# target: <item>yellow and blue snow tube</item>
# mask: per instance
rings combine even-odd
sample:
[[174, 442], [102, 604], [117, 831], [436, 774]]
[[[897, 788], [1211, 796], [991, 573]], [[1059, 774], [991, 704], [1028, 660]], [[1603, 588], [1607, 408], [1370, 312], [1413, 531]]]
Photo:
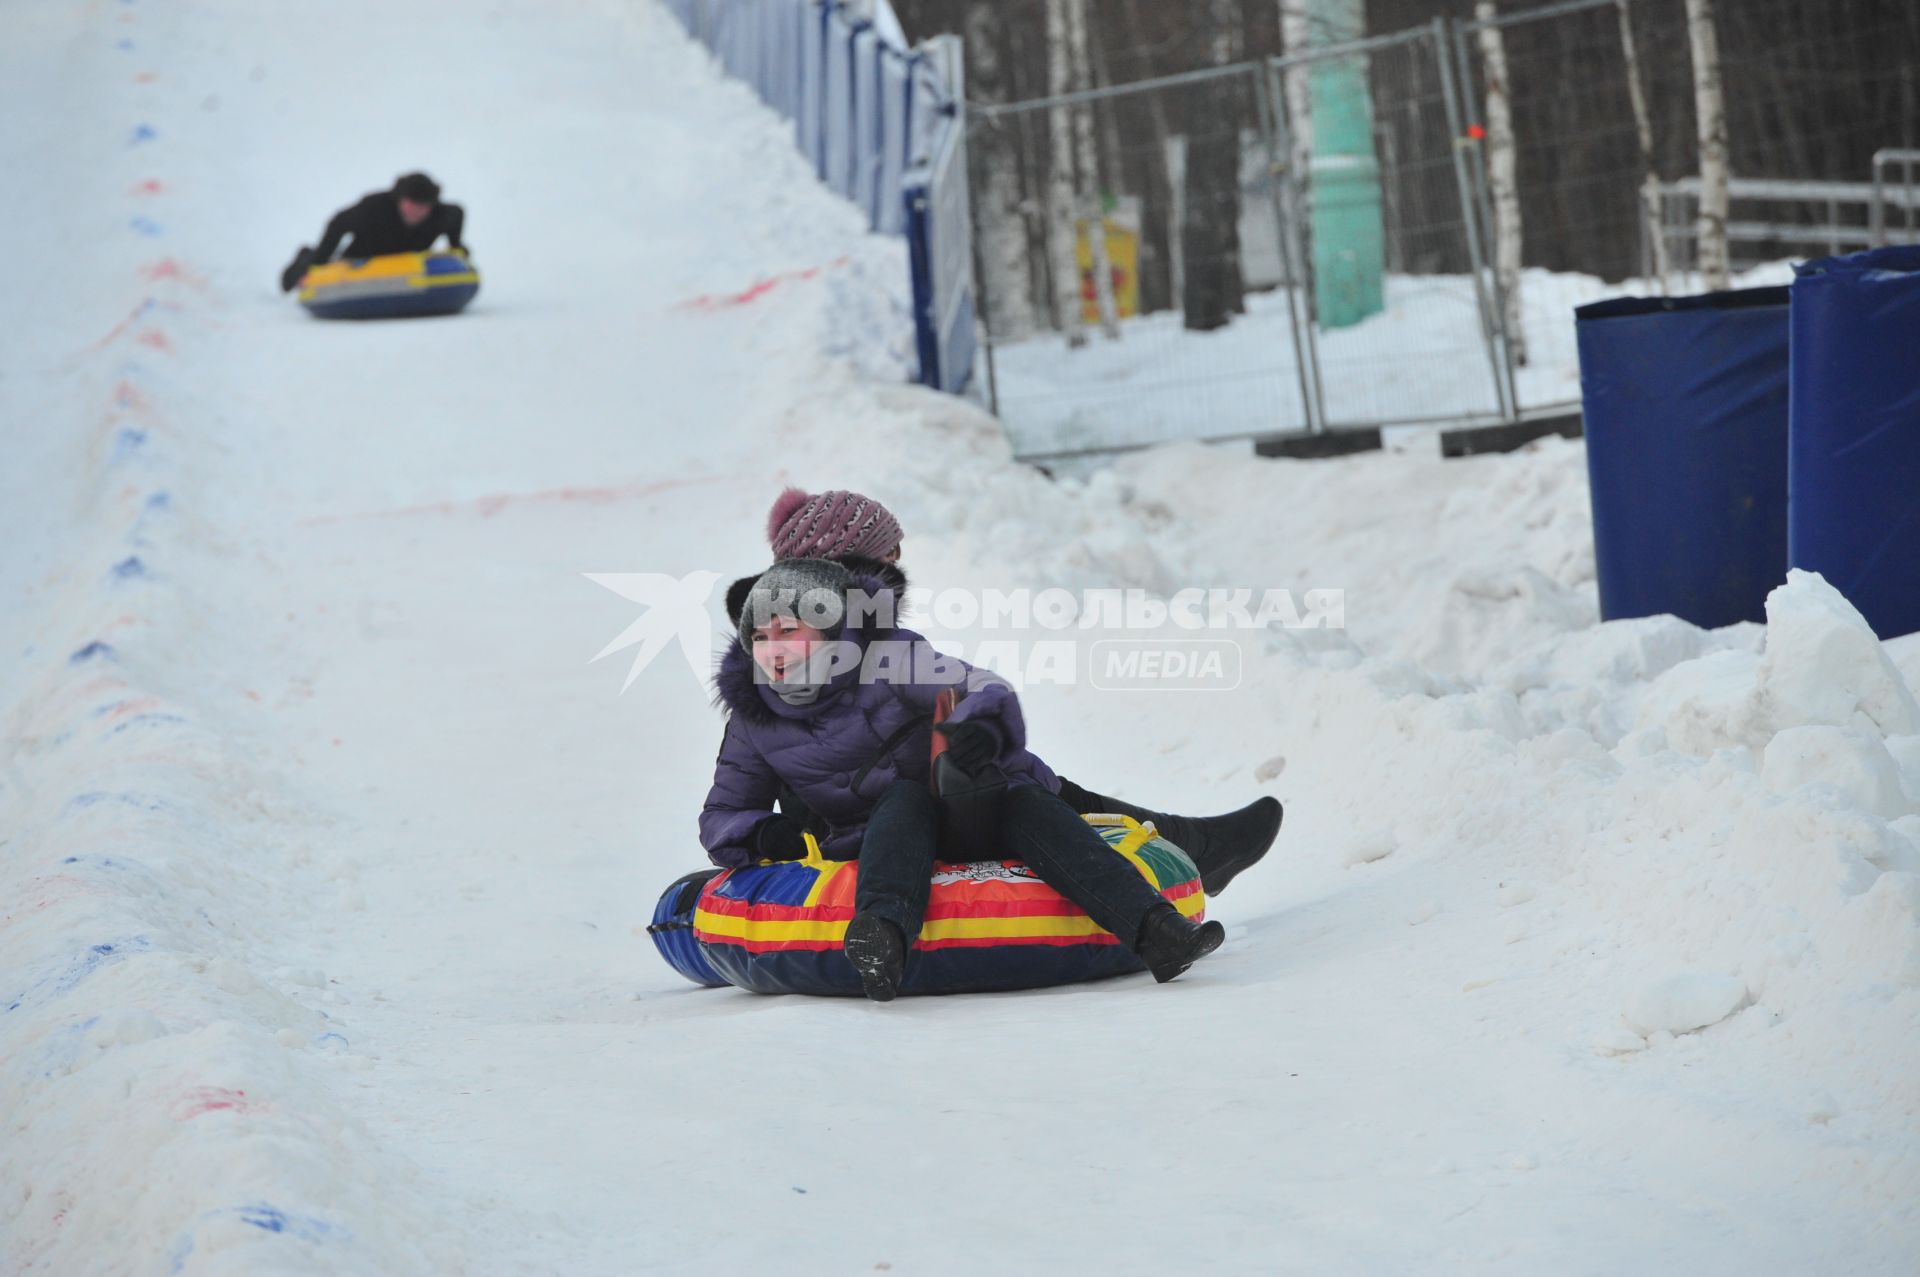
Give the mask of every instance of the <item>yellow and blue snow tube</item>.
[[365, 259], [344, 259], [311, 267], [299, 283], [298, 300], [315, 317], [330, 319], [371, 319], [418, 317], [453, 314], [465, 308], [479, 291], [480, 275], [463, 252], [432, 251], [379, 256]]
[[[697, 984], [729, 984], [756, 992], [860, 996], [862, 985], [843, 952], [844, 930], [853, 916], [859, 862], [825, 860], [810, 836], [805, 860], [691, 874], [668, 887], [648, 929], [668, 964]], [[1102, 978], [1145, 970], [1140, 957], [1017, 860], [937, 865], [924, 924], [909, 953], [901, 993], [932, 994], [1022, 989]], [[1148, 826], [1120, 815], [1088, 815], [1083, 818], [1160, 893], [1190, 919], [1204, 919], [1205, 898], [1198, 871], [1184, 852]]]

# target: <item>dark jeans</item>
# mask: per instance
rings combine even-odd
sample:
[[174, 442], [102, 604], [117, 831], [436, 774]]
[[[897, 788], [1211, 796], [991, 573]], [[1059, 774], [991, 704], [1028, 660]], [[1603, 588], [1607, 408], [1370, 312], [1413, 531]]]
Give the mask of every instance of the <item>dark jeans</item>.
[[[1058, 796], [1039, 786], [1019, 785], [1006, 791], [998, 827], [1007, 858], [1024, 861], [1043, 881], [1082, 908], [1098, 924], [1132, 947], [1146, 913], [1164, 900], [1125, 858], [1119, 855]], [[939, 831], [940, 806], [925, 784], [899, 779], [884, 792], [870, 815], [860, 851], [856, 911], [876, 913], [897, 925], [910, 945], [918, 934], [928, 902]]]

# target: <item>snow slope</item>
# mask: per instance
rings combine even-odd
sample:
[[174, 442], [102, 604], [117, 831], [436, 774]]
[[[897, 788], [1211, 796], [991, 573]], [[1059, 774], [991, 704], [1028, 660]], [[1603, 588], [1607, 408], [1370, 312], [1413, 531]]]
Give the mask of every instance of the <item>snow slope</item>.
[[[49, 198], [6, 203], [18, 283], [0, 292], [0, 963], [0, 1273], [1160, 1272], [1181, 1265], [1250, 1272], [1909, 1272], [1920, 1249], [1920, 923], [1920, 643], [1877, 644], [1817, 578], [1776, 593], [1768, 624], [1708, 634], [1666, 619], [1597, 626], [1578, 445], [1446, 465], [1412, 453], [1303, 464], [1191, 446], [1138, 455], [1072, 484], [1013, 466], [996, 427], [968, 405], [905, 387], [901, 250], [814, 186], [783, 129], [651, 6], [606, 0], [336, 5], [317, 23], [238, 1], [25, 2], [0, 17], [0, 162]], [[619, 695], [626, 658], [588, 661], [637, 611], [583, 572], [740, 573], [761, 565], [764, 508], [784, 481], [881, 493], [904, 521], [915, 578], [943, 585], [1343, 587], [1348, 629], [1245, 632], [1239, 691], [1159, 697], [1029, 686], [1034, 742], [1070, 776], [1143, 802], [1207, 811], [1272, 791], [1289, 804], [1280, 849], [1217, 904], [1229, 945], [1171, 988], [1133, 979], [1019, 995], [867, 1005], [692, 989], [656, 959], [641, 927], [661, 887], [700, 861], [691, 826], [721, 727], [697, 678], [669, 653]], [[338, 203], [424, 163], [466, 204], [485, 290], [460, 320], [367, 326], [314, 324], [271, 288], [280, 264]]]

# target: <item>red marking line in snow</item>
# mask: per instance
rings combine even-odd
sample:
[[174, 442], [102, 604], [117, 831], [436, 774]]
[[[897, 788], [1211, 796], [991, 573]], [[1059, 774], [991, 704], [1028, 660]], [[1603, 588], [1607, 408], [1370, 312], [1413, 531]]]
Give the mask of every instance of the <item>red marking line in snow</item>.
[[77, 897], [107, 895], [107, 888], [70, 874], [56, 874], [33, 879], [31, 885], [56, 893], [37, 898], [30, 903], [22, 903], [0, 916], [0, 929], [4, 929], [19, 921]]
[[131, 191], [133, 195], [158, 195], [164, 193], [166, 189], [163, 182], [158, 179], [147, 179], [135, 184]]
[[824, 265], [780, 273], [757, 281], [742, 292], [731, 294], [703, 294], [678, 304], [676, 309], [718, 309], [747, 304], [767, 294], [788, 281], [813, 279], [824, 271], [848, 265], [850, 258], [844, 255]]
[[98, 351], [105, 348], [134, 326], [150, 309], [147, 299], [136, 306], [106, 334], [90, 347], [88, 351]]
[[231, 1111], [237, 1114], [248, 1114], [263, 1111], [267, 1106], [256, 1100], [250, 1099], [244, 1090], [207, 1087], [197, 1089], [182, 1097], [179, 1120], [185, 1121], [214, 1111]]
[[151, 282], [176, 281], [196, 290], [204, 290], [205, 282], [201, 276], [178, 263], [176, 259], [165, 257], [141, 268], [142, 276]]
[[732, 482], [727, 477], [670, 480], [652, 483], [588, 487], [568, 487], [524, 493], [496, 493], [465, 501], [444, 501], [390, 510], [352, 514], [312, 516], [299, 521], [300, 526], [324, 525], [358, 520], [471, 513], [488, 519], [513, 505], [560, 503], [601, 505], [647, 496], [679, 488]]

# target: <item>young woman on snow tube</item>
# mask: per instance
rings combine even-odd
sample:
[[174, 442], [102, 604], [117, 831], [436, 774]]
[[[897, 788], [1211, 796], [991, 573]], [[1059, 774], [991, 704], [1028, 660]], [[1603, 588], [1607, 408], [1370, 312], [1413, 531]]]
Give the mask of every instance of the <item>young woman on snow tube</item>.
[[[700, 818], [701, 840], [716, 864], [740, 871], [762, 862], [858, 858], [851, 907], [839, 944], [863, 993], [875, 1001], [940, 983], [911, 974], [937, 966], [924, 931], [941, 834], [942, 809], [929, 786], [932, 733], [938, 729], [951, 762], [967, 774], [996, 766], [1008, 781], [994, 808], [993, 834], [999, 847], [1128, 949], [1163, 983], [1220, 945], [1225, 932], [1218, 922], [1195, 923], [1058, 796], [1059, 781], [1027, 747], [1017, 696], [1003, 679], [938, 652], [922, 637], [893, 623], [893, 590], [877, 576], [859, 576], [831, 560], [796, 558], [778, 562], [747, 589], [735, 614], [739, 639], [722, 657], [716, 688], [729, 717], [712, 787]], [[784, 787], [832, 831], [816, 841], [794, 819], [773, 810]], [[931, 717], [942, 690], [964, 693], [936, 730]], [[818, 871], [798, 905], [841, 875]], [[827, 951], [818, 959], [823, 968], [846, 971]], [[708, 889], [700, 902], [717, 905], [720, 894]]]
[[[832, 490], [812, 494], [790, 487], [777, 498], [770, 511], [767, 529], [769, 544], [777, 560], [808, 556], [836, 560], [858, 576], [878, 576], [894, 594], [896, 610], [903, 605], [908, 582], [900, 561], [904, 532], [897, 519], [878, 501], [854, 491]], [[1199, 869], [1207, 896], [1220, 896], [1234, 878], [1260, 861], [1274, 842], [1284, 817], [1280, 802], [1265, 796], [1233, 812], [1211, 817], [1191, 817], [1149, 809], [1087, 789], [1061, 776], [1057, 793], [1077, 814], [1122, 814], [1153, 825], [1161, 835], [1184, 851]], [[753, 580], [736, 581], [728, 596], [728, 615], [737, 617], [740, 599]]]

